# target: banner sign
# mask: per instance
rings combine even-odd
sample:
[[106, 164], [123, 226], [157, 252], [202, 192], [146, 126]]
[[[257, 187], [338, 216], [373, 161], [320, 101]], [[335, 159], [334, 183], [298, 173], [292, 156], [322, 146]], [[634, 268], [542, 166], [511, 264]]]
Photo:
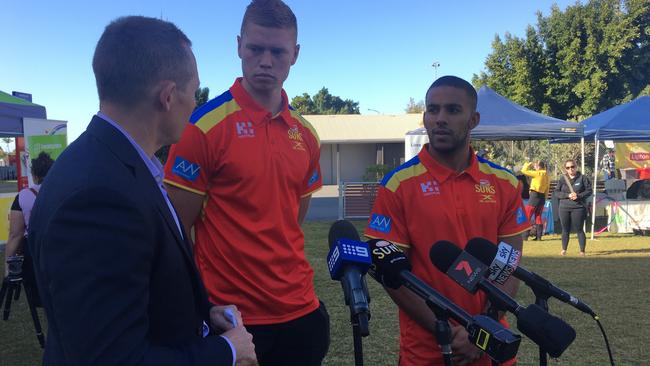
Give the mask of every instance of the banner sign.
[[[29, 118], [23, 118], [23, 126], [25, 141], [25, 151], [20, 154], [21, 174], [22, 177], [27, 177], [29, 186], [34, 184], [31, 175], [31, 159], [35, 158], [42, 152], [48, 153], [54, 161], [60, 155], [67, 146], [67, 134], [66, 121]], [[26, 187], [20, 187], [21, 189]]]
[[644, 168], [650, 168], [650, 142], [631, 142], [627, 143], [616, 143], [616, 160], [615, 165], [617, 169]]

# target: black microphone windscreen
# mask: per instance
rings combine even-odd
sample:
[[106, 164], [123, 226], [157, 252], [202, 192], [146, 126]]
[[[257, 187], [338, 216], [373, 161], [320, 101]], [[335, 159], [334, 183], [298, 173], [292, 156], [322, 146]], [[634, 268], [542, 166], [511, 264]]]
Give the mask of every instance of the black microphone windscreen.
[[517, 327], [520, 331], [543, 349], [552, 357], [556, 358], [560, 356], [573, 341], [576, 336], [575, 330], [569, 325], [559, 318], [552, 315], [545, 311], [539, 306], [535, 304], [531, 304], [520, 312], [517, 317]]
[[462, 252], [462, 250], [449, 241], [442, 240], [435, 243], [431, 248], [429, 253], [431, 262], [442, 272], [445, 274], [457, 258]]
[[497, 246], [488, 240], [480, 237], [476, 237], [468, 241], [468, 242], [464, 250], [485, 264], [490, 265], [496, 256], [497, 254]]
[[338, 220], [331, 226], [329, 231], [328, 238], [329, 247], [331, 248], [338, 240], [343, 238], [352, 240], [361, 241], [357, 230], [353, 224], [349, 221], [345, 220]]
[[395, 289], [402, 286], [401, 271], [411, 271], [411, 266], [408, 259], [401, 249], [394, 244], [388, 241], [380, 239], [370, 239], [368, 243], [373, 265], [369, 268], [369, 275], [385, 286]]

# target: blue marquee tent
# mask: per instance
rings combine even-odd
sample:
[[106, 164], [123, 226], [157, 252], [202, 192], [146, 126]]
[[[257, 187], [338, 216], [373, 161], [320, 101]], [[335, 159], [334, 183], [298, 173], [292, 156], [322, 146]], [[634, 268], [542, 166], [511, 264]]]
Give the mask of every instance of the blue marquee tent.
[[[593, 138], [596, 147], [595, 156], [599, 157], [600, 140], [629, 141], [633, 142], [650, 141], [650, 96], [641, 96], [633, 101], [614, 107], [584, 120], [580, 123], [584, 126], [584, 134], [585, 138]], [[593, 200], [592, 205], [594, 211], [592, 214], [592, 226], [591, 239], [594, 239], [594, 228], [596, 201], [596, 185], [594, 184]], [[598, 165], [599, 159], [595, 159], [594, 164], [594, 174], [593, 181], [596, 181], [598, 174]]]
[[612, 108], [582, 121], [584, 128], [584, 134], [585, 138], [592, 138], [599, 140], [634, 141], [634, 142], [645, 141], [650, 141], [650, 96], [642, 96], [632, 101]]
[[[580, 139], [582, 135], [582, 125], [573, 122], [569, 122], [541, 114], [517, 104], [500, 95], [487, 86], [482, 86], [477, 93], [478, 97], [477, 109], [481, 116], [479, 125], [471, 133], [472, 139], [483, 140], [528, 140], [551, 139]], [[426, 135], [425, 128], [420, 128], [409, 132], [406, 135]]]
[[27, 101], [13, 96], [4, 92], [0, 91], [0, 136], [11, 137], [23, 136], [23, 126], [22, 119], [25, 117], [46, 119], [46, 111], [45, 107]]
[[491, 140], [530, 140], [573, 137], [578, 138], [582, 137], [582, 130], [579, 124], [562, 120], [541, 114], [517, 104], [502, 96], [487, 86], [482, 86], [478, 92], [478, 102], [477, 109], [481, 116], [480, 124], [472, 132], [472, 139]]

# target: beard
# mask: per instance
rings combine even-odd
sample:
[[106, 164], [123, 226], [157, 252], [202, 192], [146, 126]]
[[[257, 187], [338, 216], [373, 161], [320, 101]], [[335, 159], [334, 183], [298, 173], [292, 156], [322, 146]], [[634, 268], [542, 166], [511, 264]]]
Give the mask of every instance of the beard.
[[465, 132], [459, 135], [455, 134], [447, 135], [443, 135], [447, 141], [441, 142], [436, 139], [439, 135], [432, 135], [430, 131], [428, 131], [429, 143], [430, 149], [434, 152], [441, 155], [452, 155], [456, 153], [465, 150], [467, 145], [469, 137], [469, 131], [465, 131]]

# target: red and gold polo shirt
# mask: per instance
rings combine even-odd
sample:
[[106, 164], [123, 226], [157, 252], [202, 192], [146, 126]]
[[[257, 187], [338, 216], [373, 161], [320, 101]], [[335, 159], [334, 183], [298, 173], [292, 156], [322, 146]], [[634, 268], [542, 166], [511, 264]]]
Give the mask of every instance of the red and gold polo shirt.
[[274, 116], [257, 104], [242, 86], [239, 77], [228, 91], [208, 102], [193, 113], [180, 141], [172, 146], [165, 169], [165, 183], [206, 196], [200, 217], [195, 222], [195, 260], [212, 302], [219, 304], [236, 304], [247, 324], [274, 324], [296, 319], [317, 309], [319, 305], [313, 286], [313, 271], [304, 254], [304, 235], [297, 220], [300, 198], [311, 194], [322, 186], [319, 158], [320, 154], [319, 140], [313, 127], [288, 105], [286, 93], [282, 91], [284, 107], [280, 113]]
[[[440, 240], [448, 240], [463, 249], [468, 240], [475, 237], [482, 237], [496, 243], [498, 238], [517, 235], [529, 228], [520, 194], [521, 187], [515, 176], [504, 168], [478, 157], [473, 153], [469, 167], [459, 174], [435, 161], [429, 153], [427, 143], [418, 155], [393, 171], [383, 179], [365, 233], [368, 237], [385, 239], [408, 249], [413, 273], [449, 299], [473, 315], [483, 312], [488, 298], [480, 291], [472, 295], [435, 267], [428, 258], [431, 246]], [[435, 337], [400, 310], [400, 366], [442, 364], [442, 358]], [[489, 357], [485, 356], [478, 365], [490, 365]]]

